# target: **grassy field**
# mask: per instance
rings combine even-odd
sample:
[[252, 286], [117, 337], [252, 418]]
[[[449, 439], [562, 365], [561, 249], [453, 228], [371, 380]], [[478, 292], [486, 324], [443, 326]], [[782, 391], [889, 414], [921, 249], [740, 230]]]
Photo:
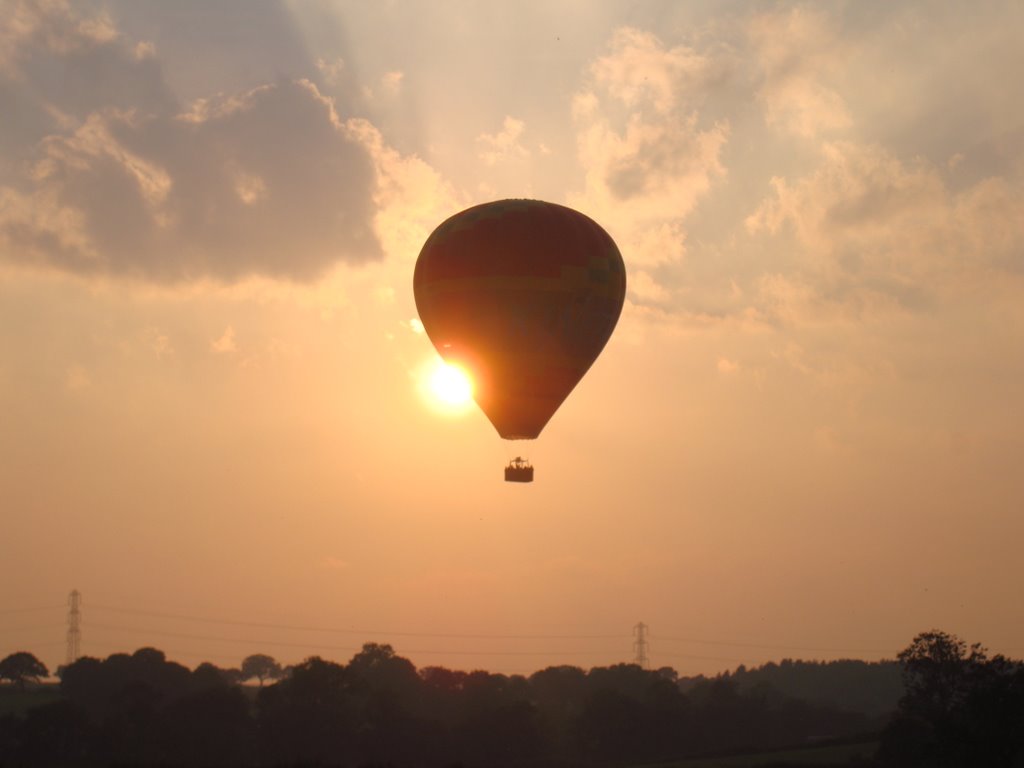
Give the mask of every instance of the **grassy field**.
[[45, 683], [40, 685], [30, 685], [23, 691], [12, 685], [0, 685], [0, 716], [11, 714], [19, 715], [30, 709], [60, 698], [58, 685]]
[[859, 743], [822, 746], [722, 757], [692, 759], [646, 768], [784, 768], [802, 766], [818, 768], [863, 765], [871, 760], [878, 746], [877, 740]]

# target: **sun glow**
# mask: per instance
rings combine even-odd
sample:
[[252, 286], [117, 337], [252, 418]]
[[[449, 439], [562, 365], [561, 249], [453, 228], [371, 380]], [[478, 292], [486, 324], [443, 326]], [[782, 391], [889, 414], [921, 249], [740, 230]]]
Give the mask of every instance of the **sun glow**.
[[423, 380], [423, 389], [429, 401], [436, 406], [447, 411], [460, 411], [466, 408], [472, 402], [473, 392], [473, 385], [470, 375], [459, 366], [448, 364], [439, 359], [427, 368]]

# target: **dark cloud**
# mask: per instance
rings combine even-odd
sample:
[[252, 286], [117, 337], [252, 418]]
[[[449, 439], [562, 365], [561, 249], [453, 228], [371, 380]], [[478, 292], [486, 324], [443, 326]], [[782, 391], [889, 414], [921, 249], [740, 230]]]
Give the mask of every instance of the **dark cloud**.
[[79, 18], [66, 6], [49, 7], [47, 12], [21, 4], [33, 26], [16, 36], [7, 28], [1, 51], [13, 52], [0, 62], [0, 111], [17, 108], [16, 131], [0, 144], [5, 156], [0, 172], [0, 258], [51, 266], [77, 272], [123, 275], [158, 281], [176, 281], [204, 277], [231, 280], [254, 274], [302, 280], [312, 279], [340, 261], [358, 262], [379, 257], [381, 250], [373, 229], [375, 172], [369, 149], [338, 117], [331, 102], [309, 81], [286, 79], [240, 94], [216, 97], [181, 107], [167, 86], [151, 47], [121, 38], [106, 17]]
[[113, 21], [104, 14], [81, 15], [67, 4], [60, 2], [39, 3], [14, 0], [10, 16], [0, 24], [0, 78], [7, 82], [8, 88], [20, 91], [25, 100], [66, 117], [83, 119], [95, 110], [103, 108], [135, 109], [148, 112], [176, 110], [176, 99], [166, 84], [159, 62], [146, 42], [128, 40], [119, 35]]
[[101, 8], [109, 8], [122, 33], [134, 39], [151, 42], [160, 58], [174, 63], [173, 70], [164, 73], [174, 91], [186, 100], [287, 79], [308, 77], [317, 70], [286, 3], [278, 0], [172, 0], [89, 0]]

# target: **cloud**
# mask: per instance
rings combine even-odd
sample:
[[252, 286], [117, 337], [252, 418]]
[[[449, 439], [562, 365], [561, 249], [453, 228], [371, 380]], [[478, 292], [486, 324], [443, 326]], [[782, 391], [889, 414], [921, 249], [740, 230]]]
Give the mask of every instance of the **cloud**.
[[338, 84], [347, 73], [347, 66], [344, 60], [340, 58], [336, 58], [332, 60], [327, 60], [323, 58], [319, 58], [315, 63], [326, 85], [333, 86]]
[[466, 206], [450, 184], [429, 164], [414, 154], [403, 155], [388, 145], [380, 131], [368, 121], [357, 118], [347, 121], [346, 129], [368, 151], [375, 170], [376, 182], [373, 199], [376, 210], [374, 221], [376, 235], [386, 256], [404, 262], [415, 260], [424, 242], [437, 224]]
[[852, 122], [844, 98], [824, 84], [825, 77], [840, 68], [848, 51], [824, 12], [807, 6], [776, 10], [756, 15], [749, 25], [749, 35], [764, 78], [758, 93], [768, 124], [781, 127], [801, 136], [812, 137], [824, 131], [833, 131], [845, 128]]
[[607, 226], [624, 252], [628, 251], [631, 265], [647, 268], [680, 260], [684, 254], [682, 222], [715, 180], [726, 172], [719, 158], [730, 131], [726, 121], [706, 123], [694, 107], [700, 100], [700, 94], [720, 75], [715, 60], [685, 45], [668, 47], [650, 33], [630, 28], [617, 29], [610, 42], [609, 52], [591, 63], [587, 85], [576, 94], [573, 105], [580, 163], [585, 170], [585, 190], [570, 202]]
[[[402, 91], [405, 78], [404, 72], [396, 70], [386, 72], [379, 78], [377, 87], [366, 85], [360, 89], [361, 94], [366, 100], [371, 101], [393, 98], [399, 95]], [[341, 75], [345, 74], [344, 63], [339, 60], [340, 69], [335, 70], [328, 66], [319, 66], [326, 83], [330, 85], [337, 85]]]
[[641, 301], [652, 303], [664, 303], [669, 297], [669, 293], [665, 287], [661, 285], [648, 273], [638, 269], [630, 275], [628, 288], [631, 294]]
[[[14, 0], [5, 6], [0, 23], [0, 81], [7, 85], [6, 97], [18, 96], [18, 106], [50, 114], [52, 118], [62, 115], [80, 120], [99, 108], [138, 109], [149, 112], [173, 110], [176, 100], [163, 78], [159, 61], [155, 57], [138, 54], [153, 48], [144, 41], [129, 41], [120, 37], [111, 18], [103, 13], [86, 15], [64, 0], [41, 2]], [[18, 122], [26, 120], [20, 114]]]
[[381, 85], [385, 92], [394, 94], [401, 90], [405, 76], [403, 71], [387, 71], [381, 78]]
[[150, 326], [144, 329], [140, 335], [141, 341], [155, 356], [159, 360], [174, 354], [174, 349], [167, 334], [158, 328]]
[[235, 332], [233, 327], [229, 325], [225, 329], [223, 333], [218, 339], [211, 341], [210, 346], [213, 352], [220, 354], [225, 354], [237, 351], [235, 339]]
[[690, 47], [681, 45], [668, 48], [650, 32], [624, 26], [615, 31], [610, 44], [611, 52], [593, 61], [590, 70], [595, 82], [603, 88], [611, 98], [632, 109], [650, 108], [661, 114], [671, 113], [678, 102], [688, 94], [703, 87], [712, 69], [710, 60]]
[[503, 122], [502, 130], [494, 134], [482, 134], [475, 139], [481, 147], [479, 154], [480, 159], [488, 166], [492, 166], [501, 161], [512, 161], [526, 158], [531, 154], [519, 141], [525, 127], [524, 121], [506, 115]]
[[65, 375], [65, 388], [69, 391], [79, 391], [87, 388], [91, 386], [92, 382], [91, 378], [87, 370], [82, 365], [73, 365], [66, 370]]
[[[812, 333], [883, 317], [896, 322], [935, 311], [948, 298], [985, 301], [999, 292], [998, 282], [1024, 274], [1024, 199], [1019, 132], [1007, 117], [1016, 109], [994, 88], [971, 88], [979, 105], [958, 138], [922, 146], [914, 104], [939, 102], [934, 114], [959, 114], [960, 98], [930, 82], [943, 36], [923, 38], [923, 30], [947, 29], [920, 8], [895, 14], [906, 29], [895, 30], [891, 12], [787, 6], [718, 21], [714, 29], [694, 30], [690, 38], [661, 38], [633, 27], [615, 30], [606, 50], [592, 60], [572, 103], [583, 185], [569, 202], [603, 224], [617, 241], [629, 267], [630, 301], [651, 311], [636, 316], [695, 329], [732, 328], [755, 334], [796, 331]], [[995, 65], [981, 63], [969, 82], [998, 81]], [[901, 77], [880, 87], [877, 74], [894, 67]], [[1006, 162], [985, 164], [996, 146]], [[919, 38], [923, 59], [904, 47]], [[982, 24], [971, 21], [992, 33], [994, 18]]]
[[[16, 141], [5, 145], [19, 160], [0, 166], [0, 258], [87, 274], [107, 274], [168, 283], [204, 277], [231, 281], [255, 274], [303, 281], [315, 279], [339, 262], [362, 263], [382, 256], [375, 229], [377, 174], [365, 134], [339, 118], [332, 101], [307, 80], [281, 81], [238, 94], [220, 95], [181, 108], [169, 91], [150, 47], [139, 57], [137, 44], [120, 37], [106, 16], [79, 16], [65, 3], [39, 5], [20, 3], [0, 34], [3, 69], [0, 78], [0, 110], [7, 114], [13, 102], [35, 105]], [[58, 88], [47, 72], [66, 71], [74, 82]]]
[[795, 179], [773, 178], [772, 193], [747, 220], [748, 231], [778, 237], [792, 236], [797, 247], [798, 261], [794, 275], [765, 278], [762, 295], [784, 296], [787, 306], [796, 303], [795, 290], [809, 303], [811, 296], [859, 306], [892, 302], [912, 310], [935, 297], [970, 286], [996, 271], [1021, 273], [1024, 269], [1020, 254], [1024, 248], [1024, 192], [1019, 184], [1003, 178], [988, 178], [955, 192], [949, 188], [940, 169], [921, 159], [903, 162], [879, 146], [839, 142], [823, 144], [817, 168]]
[[740, 364], [725, 357], [719, 357], [716, 364], [716, 367], [719, 372], [725, 375], [733, 374], [740, 370]]

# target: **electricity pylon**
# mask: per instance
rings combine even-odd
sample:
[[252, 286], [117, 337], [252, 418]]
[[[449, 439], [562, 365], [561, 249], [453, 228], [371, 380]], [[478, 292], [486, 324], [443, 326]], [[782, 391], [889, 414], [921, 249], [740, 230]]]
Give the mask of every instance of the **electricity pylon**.
[[68, 600], [69, 610], [68, 614], [67, 649], [66, 663], [69, 665], [74, 663], [78, 659], [80, 655], [81, 629], [80, 631], [80, 605], [81, 595], [78, 590], [73, 590], [70, 594]]

